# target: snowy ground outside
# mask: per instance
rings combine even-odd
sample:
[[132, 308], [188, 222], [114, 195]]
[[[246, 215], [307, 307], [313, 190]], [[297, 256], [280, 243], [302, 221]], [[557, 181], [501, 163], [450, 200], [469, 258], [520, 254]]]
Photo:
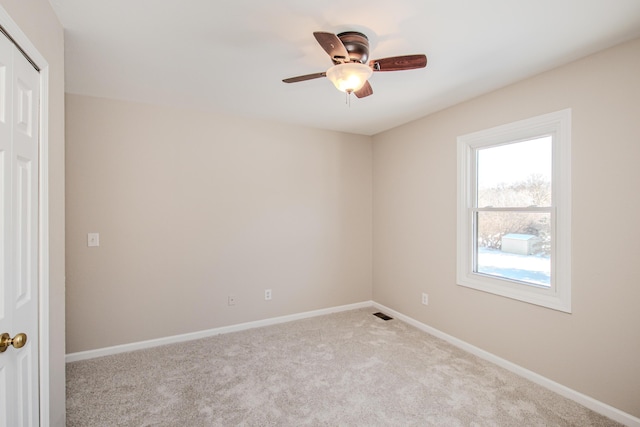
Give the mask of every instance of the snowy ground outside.
[[480, 273], [503, 277], [517, 280], [546, 286], [550, 286], [550, 258], [537, 255], [522, 255], [503, 252], [495, 249], [479, 248], [478, 253], [478, 272]]

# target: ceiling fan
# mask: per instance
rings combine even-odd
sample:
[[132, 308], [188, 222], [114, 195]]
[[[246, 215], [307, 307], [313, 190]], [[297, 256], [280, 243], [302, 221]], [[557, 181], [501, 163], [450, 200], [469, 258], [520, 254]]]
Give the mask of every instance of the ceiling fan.
[[328, 32], [313, 32], [314, 36], [320, 45], [329, 55], [334, 65], [326, 71], [283, 79], [284, 83], [294, 83], [324, 77], [329, 78], [337, 89], [349, 94], [354, 93], [359, 99], [371, 95], [373, 91], [368, 79], [374, 72], [398, 71], [425, 68], [428, 60], [424, 54], [398, 56], [379, 59], [369, 60], [369, 40], [364, 34], [354, 31], [347, 31], [336, 35]]

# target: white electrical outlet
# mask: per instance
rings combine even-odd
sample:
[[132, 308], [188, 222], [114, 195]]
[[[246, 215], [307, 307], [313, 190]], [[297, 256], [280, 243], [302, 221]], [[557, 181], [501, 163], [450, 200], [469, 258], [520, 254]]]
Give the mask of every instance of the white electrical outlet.
[[267, 289], [265, 290], [265, 294], [264, 296], [265, 300], [271, 300], [272, 298], [272, 291], [271, 289]]
[[228, 305], [231, 306], [235, 305], [236, 303], [236, 297], [233, 295], [229, 295], [228, 298]]
[[428, 305], [428, 294], [426, 293], [422, 293], [422, 299], [421, 301], [423, 305]]

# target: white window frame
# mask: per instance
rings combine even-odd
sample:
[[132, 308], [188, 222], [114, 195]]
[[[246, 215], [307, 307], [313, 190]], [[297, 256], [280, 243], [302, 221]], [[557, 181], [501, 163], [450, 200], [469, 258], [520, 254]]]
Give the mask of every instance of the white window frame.
[[[458, 175], [457, 204], [457, 264], [456, 279], [458, 285], [467, 287], [565, 312], [571, 313], [571, 130], [571, 108], [547, 114], [457, 137]], [[476, 154], [478, 149], [518, 142], [548, 135], [552, 136], [552, 151], [551, 254], [551, 280], [550, 287], [531, 286], [517, 281], [474, 272], [474, 225], [473, 221], [477, 178]]]

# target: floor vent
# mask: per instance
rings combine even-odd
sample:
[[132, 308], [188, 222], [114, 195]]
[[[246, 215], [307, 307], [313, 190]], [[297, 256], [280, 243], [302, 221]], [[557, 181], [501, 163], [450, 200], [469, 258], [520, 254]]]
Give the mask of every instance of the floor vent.
[[390, 320], [394, 319], [393, 318], [381, 312], [376, 312], [378, 313], [374, 313], [373, 315], [378, 317], [386, 321]]

